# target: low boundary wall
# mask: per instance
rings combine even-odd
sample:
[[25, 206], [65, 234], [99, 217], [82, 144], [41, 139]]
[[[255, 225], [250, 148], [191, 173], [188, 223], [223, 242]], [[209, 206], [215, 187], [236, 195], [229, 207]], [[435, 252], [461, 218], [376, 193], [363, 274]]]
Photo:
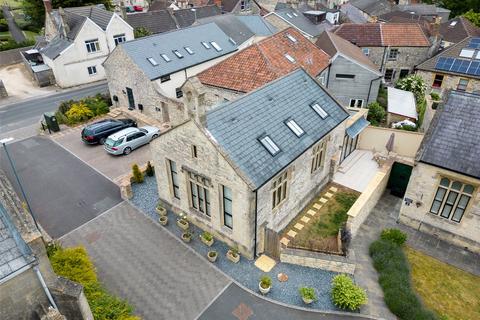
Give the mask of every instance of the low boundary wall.
[[280, 261], [286, 263], [330, 271], [341, 273], [354, 274], [355, 268], [355, 255], [352, 249], [348, 251], [346, 258], [345, 256], [341, 256], [303, 250], [297, 249], [287, 248], [282, 250], [280, 256]]

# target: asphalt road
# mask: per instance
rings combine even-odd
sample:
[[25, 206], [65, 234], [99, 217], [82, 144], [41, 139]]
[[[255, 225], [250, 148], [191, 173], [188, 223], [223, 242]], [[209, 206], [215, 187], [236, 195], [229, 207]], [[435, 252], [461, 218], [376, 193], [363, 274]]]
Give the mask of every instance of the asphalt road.
[[104, 82], [98, 84], [48, 95], [37, 98], [25, 100], [4, 106], [0, 106], [0, 134], [10, 131], [33, 125], [38, 123], [43, 113], [56, 110], [59, 104], [64, 101], [72, 99], [77, 99], [101, 93], [107, 92], [108, 88], [106, 83]]
[[[94, 170], [67, 151], [48, 138], [38, 137], [34, 137], [9, 144], [7, 147], [15, 166], [32, 208], [34, 214], [40, 224], [52, 238], [57, 238], [82, 225], [122, 201], [118, 186]], [[0, 165], [19, 194], [19, 189], [12, 172], [11, 167], [5, 156], [4, 148], [0, 146]]]

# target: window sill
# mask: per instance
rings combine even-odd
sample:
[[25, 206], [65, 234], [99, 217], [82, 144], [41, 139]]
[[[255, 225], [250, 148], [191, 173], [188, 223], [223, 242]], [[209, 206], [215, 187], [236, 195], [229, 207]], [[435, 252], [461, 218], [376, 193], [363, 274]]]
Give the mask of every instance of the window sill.
[[190, 212], [196, 216], [205, 220], [210, 221], [211, 221], [211, 216], [209, 216], [194, 208], [195, 207], [190, 207]]
[[429, 211], [428, 213], [432, 216], [440, 219], [440, 221], [447, 223], [453, 226], [458, 227], [460, 226], [465, 217], [466, 213], [463, 214], [462, 219], [458, 222], [454, 221], [449, 218], [446, 218], [439, 215], [441, 214], [435, 214]]

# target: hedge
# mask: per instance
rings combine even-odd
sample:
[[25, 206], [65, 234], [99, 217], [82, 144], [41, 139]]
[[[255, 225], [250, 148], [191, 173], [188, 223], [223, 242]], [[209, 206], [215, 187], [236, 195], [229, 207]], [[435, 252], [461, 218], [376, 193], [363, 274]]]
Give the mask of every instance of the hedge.
[[128, 302], [109, 293], [101, 284], [97, 278], [95, 267], [87, 253], [84, 247], [63, 248], [55, 243], [47, 247], [47, 253], [54, 271], [58, 275], [62, 276], [80, 284], [84, 287], [84, 291], [95, 320], [140, 320], [140, 318], [132, 315], [133, 308]]
[[71, 100], [65, 101], [60, 104], [58, 109], [55, 114], [59, 123], [62, 124], [74, 125], [88, 120], [94, 117], [105, 114], [109, 112], [109, 107], [111, 104], [111, 98], [107, 95], [98, 94], [95, 96], [87, 97], [80, 100]]
[[382, 239], [376, 241], [371, 244], [369, 248], [369, 253], [372, 258], [374, 266], [379, 274], [379, 283], [383, 290], [385, 302], [392, 313], [396, 315], [399, 319], [406, 320], [416, 319], [417, 320], [436, 320], [437, 318], [433, 312], [424, 307], [420, 299], [412, 289], [409, 265], [401, 246], [397, 243], [403, 243], [403, 237], [399, 236], [398, 232], [392, 232], [390, 228], [390, 232], [384, 232]]

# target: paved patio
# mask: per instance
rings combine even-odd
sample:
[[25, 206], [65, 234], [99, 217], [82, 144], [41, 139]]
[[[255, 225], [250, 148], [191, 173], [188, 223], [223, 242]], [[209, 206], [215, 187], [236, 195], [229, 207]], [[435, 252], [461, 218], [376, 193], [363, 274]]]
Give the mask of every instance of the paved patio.
[[352, 154], [347, 157], [341, 164], [338, 170], [333, 177], [333, 182], [337, 183], [359, 192], [363, 192], [372, 178], [373, 178], [379, 169], [377, 162], [373, 158], [373, 154], [371, 151], [363, 150], [355, 150]]

